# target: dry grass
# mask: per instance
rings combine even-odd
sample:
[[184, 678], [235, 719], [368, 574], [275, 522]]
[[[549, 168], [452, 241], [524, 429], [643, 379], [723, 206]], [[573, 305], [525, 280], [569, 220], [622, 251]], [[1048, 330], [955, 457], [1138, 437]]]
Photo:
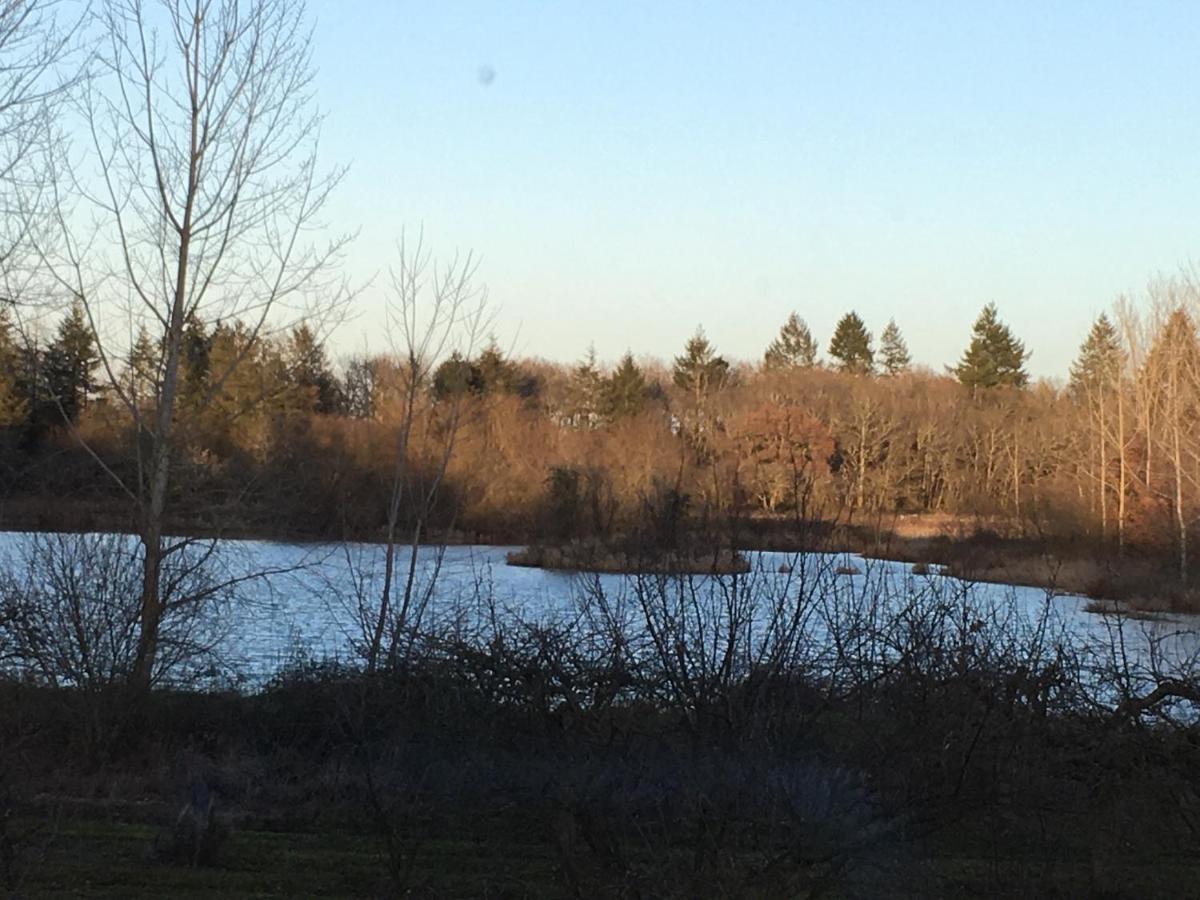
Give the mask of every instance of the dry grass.
[[1127, 619], [1142, 621], [1152, 621], [1160, 618], [1162, 614], [1131, 607], [1122, 602], [1107, 600], [1090, 600], [1085, 607], [1086, 612], [1100, 615], [1117, 616]]
[[909, 540], [940, 538], [965, 539], [981, 531], [1000, 532], [1003, 528], [1003, 523], [995, 517], [985, 517], [944, 513], [923, 513], [907, 515], [898, 515], [882, 523], [896, 539]]
[[507, 554], [506, 562], [513, 566], [570, 571], [583, 571], [616, 574], [692, 574], [705, 575], [746, 573], [750, 571], [750, 563], [742, 554], [727, 549], [696, 552], [668, 551], [646, 551], [632, 552], [590, 543], [578, 542], [561, 546], [547, 546], [535, 545]]

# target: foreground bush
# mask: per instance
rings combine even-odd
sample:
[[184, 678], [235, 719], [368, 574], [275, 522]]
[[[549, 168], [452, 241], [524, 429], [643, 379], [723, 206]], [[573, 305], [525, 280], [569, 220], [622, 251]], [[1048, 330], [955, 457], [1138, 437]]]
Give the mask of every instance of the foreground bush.
[[[106, 815], [145, 816], [168, 828], [200, 782], [234, 831], [216, 864], [262, 830], [359, 836], [376, 849], [380, 890], [393, 893], [478, 895], [503, 882], [519, 895], [741, 896], [1046, 894], [1151, 896], [1185, 892], [1200, 867], [1193, 834], [1200, 823], [1200, 736], [1185, 671], [1150, 686], [1156, 672], [1079, 649], [1046, 617], [1027, 623], [1002, 606], [970, 606], [929, 578], [930, 591], [883, 603], [866, 573], [836, 595], [804, 573], [780, 576], [789, 589], [774, 596], [729, 578], [712, 596], [688, 589], [689, 579], [637, 578], [628, 596], [585, 595], [573, 611], [535, 620], [493, 606], [447, 616], [410, 640], [394, 668], [369, 676], [353, 666], [299, 665], [252, 694], [155, 693], [88, 703], [84, 726], [79, 689], [8, 683], [0, 691], [0, 762], [19, 787], [21, 816], [35, 819], [67, 804], [87, 815], [80, 799], [104, 797]], [[464, 844], [528, 862], [523, 874], [487, 867], [467, 885], [445, 847]], [[159, 857], [199, 863], [204, 831], [194, 828], [182, 854]]]

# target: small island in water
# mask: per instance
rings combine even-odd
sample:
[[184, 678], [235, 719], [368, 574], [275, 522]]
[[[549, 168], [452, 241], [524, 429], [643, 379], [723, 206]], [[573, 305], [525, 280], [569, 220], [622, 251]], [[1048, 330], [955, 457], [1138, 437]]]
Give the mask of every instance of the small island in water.
[[534, 544], [506, 555], [507, 565], [558, 570], [618, 574], [720, 575], [750, 572], [750, 561], [739, 551], [723, 548], [664, 549], [638, 544], [578, 540], [556, 545]]

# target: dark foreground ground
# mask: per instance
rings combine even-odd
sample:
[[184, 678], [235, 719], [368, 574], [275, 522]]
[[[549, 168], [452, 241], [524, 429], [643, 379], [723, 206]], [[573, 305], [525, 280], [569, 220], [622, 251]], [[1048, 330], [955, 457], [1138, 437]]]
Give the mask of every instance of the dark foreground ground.
[[79, 692], [9, 683], [0, 688], [0, 889], [5, 897], [1180, 897], [1200, 894], [1200, 732], [1194, 727], [1079, 703], [1065, 669], [1019, 670], [937, 651], [837, 685], [783, 672], [750, 674], [675, 694], [542, 633], [450, 651], [383, 676], [312, 668], [289, 674], [258, 694]]
[[[337, 831], [240, 831], [231, 839], [223, 860], [218, 865], [194, 868], [148, 863], [144, 857], [156, 834], [156, 825], [130, 823], [107, 817], [100, 819], [78, 819], [60, 829], [54, 846], [42, 857], [19, 897], [158, 898], [374, 897], [391, 895], [378, 874], [383, 864], [374, 840]], [[1198, 873], [1194, 860], [1164, 855], [1110, 869], [1104, 877], [1110, 887], [1099, 886], [1089, 860], [1062, 860], [1050, 874], [1031, 868], [1025, 859], [989, 855], [946, 855], [909, 860], [910, 867], [924, 871], [920, 878], [863, 880], [856, 890], [829, 889], [823, 896], [905, 897], [980, 896], [1139, 897], [1196, 897]], [[414, 868], [410, 896], [546, 898], [578, 896], [561, 877], [554, 844], [494, 833], [489, 836], [423, 836], [424, 863]], [[650, 893], [614, 884], [601, 893], [607, 896], [815, 896], [770, 887], [725, 889], [715, 883], [695, 894], [659, 885]]]
[[[156, 863], [146, 858], [161, 828], [155, 817], [130, 813], [84, 813], [62, 826], [26, 881], [22, 897], [154, 898], [373, 897], [392, 895], [381, 873], [385, 866], [377, 842], [369, 836], [337, 830], [239, 830], [231, 836], [218, 864], [194, 867]], [[487, 840], [466, 836], [443, 838], [422, 835], [424, 863], [414, 871], [412, 896], [487, 897], [554, 897], [564, 895], [557, 878], [552, 847], [518, 839]]]

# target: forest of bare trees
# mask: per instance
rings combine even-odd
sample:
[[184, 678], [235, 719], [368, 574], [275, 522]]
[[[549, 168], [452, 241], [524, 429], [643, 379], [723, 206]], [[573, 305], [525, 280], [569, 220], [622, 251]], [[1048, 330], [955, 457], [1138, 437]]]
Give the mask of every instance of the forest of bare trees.
[[393, 267], [387, 342], [350, 356], [338, 350], [333, 328], [347, 313], [370, 308], [379, 289], [356, 293], [340, 271], [349, 236], [314, 238], [313, 230], [343, 173], [316, 163], [321, 116], [312, 99], [311, 28], [302, 11], [280, 1], [192, 6], [112, 0], [73, 20], [55, 3], [14, 4], [0, 50], [10, 73], [0, 126], [9, 158], [0, 171], [10, 198], [3, 272], [9, 286], [0, 319], [0, 527], [128, 530], [143, 542], [145, 630], [162, 611], [156, 571], [179, 544], [164, 540], [165, 532], [379, 537], [389, 544], [437, 532], [484, 539], [609, 537], [632, 533], [668, 513], [682, 524], [731, 516], [784, 521], [798, 509], [828, 522], [875, 523], [918, 516], [1006, 534], [1081, 541], [1093, 548], [1171, 557], [1181, 583], [1190, 581], [1189, 549], [1200, 509], [1200, 374], [1196, 361], [1200, 287], [1193, 271], [1153, 282], [1141, 298], [1122, 298], [1094, 322], [1065, 381], [1029, 379], [1025, 347], [988, 303], [956, 358], [941, 370], [915, 365], [896, 319], [882, 325], [878, 339], [855, 311], [843, 316], [825, 343], [792, 311], [755, 361], [726, 359], [719, 335], [697, 330], [671, 362], [627, 354], [605, 365], [587, 350], [577, 364], [517, 358], [489, 340], [481, 274], [472, 255], [433, 270], [422, 238]]
[[[699, 331], [671, 364], [627, 356], [606, 368], [590, 352], [576, 365], [512, 358], [477, 334], [460, 347], [451, 333], [472, 289], [458, 267], [436, 275], [433, 332], [414, 320], [391, 350], [334, 361], [313, 326], [300, 324], [271, 335], [237, 317], [208, 322], [190, 310], [179, 328], [176, 393], [181, 411], [174, 526], [317, 536], [395, 536], [407, 524], [493, 539], [607, 537], [633, 530], [670, 503], [685, 517], [787, 519], [801, 502], [808, 513], [833, 521], [879, 523], [926, 516], [979, 524], [999, 533], [1077, 540], [1122, 554], [1133, 550], [1173, 558], [1180, 580], [1190, 579], [1188, 548], [1200, 508], [1200, 386], [1195, 319], [1200, 290], [1188, 277], [1154, 283], [1141, 300], [1123, 299], [1084, 336], [1066, 384], [1026, 379], [1023, 346], [987, 307], [957, 366], [943, 374], [910, 365], [898, 327], [890, 325], [888, 364], [875, 373], [868, 334], [852, 318], [823, 364], [801, 318], [789, 318], [759, 364], [728, 362], [713, 339]], [[144, 333], [128, 352], [106, 347], [78, 302], [41, 343], [25, 344], [9, 323], [2, 338], [5, 490], [13, 525], [35, 499], [46, 526], [121, 525], [128, 500], [117, 486], [135, 482], [149, 418], [163, 389], [161, 353]], [[404, 267], [396, 276], [399, 299], [422, 289]], [[215, 496], [224, 498], [221, 515], [206, 523]]]

